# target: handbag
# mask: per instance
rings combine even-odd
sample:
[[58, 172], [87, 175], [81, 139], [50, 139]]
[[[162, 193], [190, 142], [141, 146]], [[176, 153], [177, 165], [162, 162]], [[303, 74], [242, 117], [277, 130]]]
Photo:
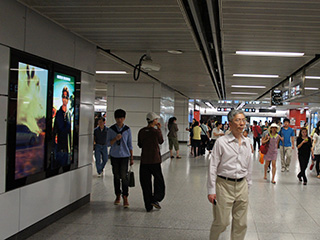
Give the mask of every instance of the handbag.
[[128, 173], [128, 182], [129, 182], [128, 186], [131, 187], [135, 187], [135, 183], [134, 172], [132, 171], [132, 167], [131, 165]]
[[269, 146], [269, 142], [263, 144], [259, 147], [261, 148], [259, 149], [262, 154], [266, 154], [268, 151]]

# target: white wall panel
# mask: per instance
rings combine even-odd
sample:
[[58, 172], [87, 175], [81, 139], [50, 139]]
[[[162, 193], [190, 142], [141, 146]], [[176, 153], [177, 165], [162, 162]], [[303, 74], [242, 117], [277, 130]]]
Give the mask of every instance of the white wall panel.
[[[112, 96], [108, 96], [107, 99], [107, 111], [112, 111], [112, 113], [115, 109], [114, 108], [114, 97]], [[108, 90], [109, 92], [109, 89]]]
[[69, 66], [74, 67], [75, 37], [74, 35], [52, 22], [29, 9], [28, 8], [26, 16], [26, 34], [25, 51]]
[[0, 126], [2, 126], [0, 133], [0, 144], [4, 144], [6, 143], [7, 131], [7, 113], [8, 97], [4, 96], [0, 96]]
[[97, 53], [96, 48], [96, 46], [76, 36], [75, 39], [75, 68], [80, 69], [83, 71], [90, 73], [93, 75], [95, 74], [96, 60]]
[[9, 0], [1, 0], [0, 3], [1, 14], [0, 15], [0, 23], [6, 23], [1, 25], [0, 30], [0, 43], [20, 50], [24, 50], [24, 44], [25, 36], [24, 38], [25, 30], [25, 7], [15, 1]]
[[4, 194], [0, 194], [0, 221], [1, 225], [0, 230], [0, 239], [5, 239], [9, 237], [18, 232], [19, 228], [19, 206], [20, 190], [18, 189], [6, 193]]
[[0, 148], [0, 194], [4, 193], [5, 192], [6, 178], [6, 145], [1, 145]]
[[129, 127], [138, 127], [142, 128], [142, 126], [147, 126], [147, 124], [146, 117], [147, 113], [133, 112], [128, 112], [126, 116], [126, 118], [125, 122], [131, 123]]
[[152, 98], [153, 96], [153, 84], [149, 84], [145, 83], [141, 84], [137, 83], [120, 83], [115, 85], [115, 93], [114, 93], [116, 97], [144, 97], [148, 98], [148, 97]]
[[82, 135], [93, 134], [94, 124], [94, 106], [92, 105], [84, 104], [80, 104], [80, 117], [79, 122], [80, 120], [80, 125], [79, 134]]
[[91, 192], [91, 187], [92, 171], [92, 167], [93, 166], [89, 165], [88, 166], [80, 168], [76, 170], [70, 172], [71, 176], [71, 186], [70, 199], [70, 203], [74, 202], [83, 197], [87, 195]]
[[[70, 171], [66, 173], [62, 174], [21, 188], [20, 213], [20, 231], [31, 225], [50, 215], [66, 206], [70, 204], [70, 188], [71, 176]], [[73, 187], [78, 183], [73, 183], [72, 187]]]
[[114, 100], [114, 109], [118, 109], [120, 108], [125, 110], [126, 111], [147, 112], [145, 113], [152, 111], [152, 98], [148, 99], [144, 98], [136, 98], [130, 97], [132, 98], [126, 97], [115, 97]]
[[[0, 94], [8, 95], [8, 89], [9, 71], [9, 59], [10, 49], [7, 47], [0, 45]], [[0, 29], [0, 36], [1, 34], [1, 27]], [[0, 17], [1, 19], [1, 15]]]
[[141, 156], [141, 148], [138, 147], [137, 142], [138, 141], [134, 141], [132, 142], [133, 148], [133, 155], [136, 156]]
[[79, 136], [79, 161], [78, 166], [81, 167], [92, 163], [93, 155], [93, 134], [91, 135], [87, 135]]
[[83, 72], [81, 74], [81, 96], [80, 101], [81, 103], [94, 104], [95, 96], [95, 80], [94, 76]]

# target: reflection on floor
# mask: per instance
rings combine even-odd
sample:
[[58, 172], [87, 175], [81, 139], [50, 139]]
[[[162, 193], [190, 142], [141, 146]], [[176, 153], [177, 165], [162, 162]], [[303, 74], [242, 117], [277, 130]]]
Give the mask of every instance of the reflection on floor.
[[[136, 187], [130, 189], [129, 201], [131, 205], [129, 209], [113, 205], [115, 197], [113, 191], [113, 181], [110, 163], [108, 162], [103, 178], [98, 178], [96, 172], [93, 170], [92, 198], [90, 203], [54, 223], [28, 239], [31, 239], [109, 239], [163, 239], [167, 240], [208, 239], [209, 231], [212, 220], [212, 209], [207, 199], [206, 180], [208, 160], [207, 156], [194, 158], [190, 155], [186, 145], [181, 145], [182, 159], [169, 159], [163, 162], [162, 166], [166, 184], [166, 197], [161, 203], [162, 209], [147, 213], [144, 208], [141, 189], [139, 183], [139, 162], [135, 162], [134, 168], [136, 179]], [[267, 180], [263, 180], [263, 166], [257, 161], [257, 153], [255, 156], [253, 174], [253, 185], [250, 191], [250, 203], [248, 217], [248, 228], [246, 240], [264, 240], [268, 239], [293, 240], [313, 240], [320, 239], [320, 179], [317, 179], [314, 171], [307, 170], [308, 185], [304, 186], [299, 182], [296, 176], [299, 170], [296, 150], [293, 150], [293, 157], [289, 172], [280, 172], [280, 158], [277, 162], [276, 186], [270, 183], [270, 175]], [[222, 239], [229, 239], [230, 228], [219, 238]]]

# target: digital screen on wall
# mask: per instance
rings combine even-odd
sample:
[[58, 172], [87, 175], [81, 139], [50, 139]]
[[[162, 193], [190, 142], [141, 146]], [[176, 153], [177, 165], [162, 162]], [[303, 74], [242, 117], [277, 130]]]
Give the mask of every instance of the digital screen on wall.
[[48, 70], [25, 63], [19, 62], [18, 67], [18, 81], [17, 102], [16, 125], [16, 138], [15, 161], [15, 180], [42, 171], [44, 166], [45, 152], [45, 141], [47, 114], [47, 110]]
[[73, 160], [73, 145], [74, 124], [75, 102], [75, 77], [55, 72], [54, 74], [53, 97], [52, 121], [53, 145], [52, 151], [53, 153], [53, 159], [51, 162], [51, 168], [53, 169], [65, 166], [71, 164]]

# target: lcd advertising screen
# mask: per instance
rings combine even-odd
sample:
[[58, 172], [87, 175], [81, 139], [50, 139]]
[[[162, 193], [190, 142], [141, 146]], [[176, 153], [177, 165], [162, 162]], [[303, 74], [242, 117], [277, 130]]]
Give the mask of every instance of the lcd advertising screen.
[[54, 169], [62, 167], [69, 165], [73, 162], [73, 151], [74, 145], [73, 141], [74, 127], [75, 99], [75, 77], [55, 72], [54, 75], [53, 98], [52, 121], [53, 144], [52, 153], [53, 155], [51, 163], [51, 168]]
[[16, 122], [16, 135], [15, 158], [15, 179], [19, 179], [42, 171], [44, 167], [45, 151], [45, 142], [47, 114], [48, 70], [21, 62], [18, 62], [18, 82], [17, 99]]

